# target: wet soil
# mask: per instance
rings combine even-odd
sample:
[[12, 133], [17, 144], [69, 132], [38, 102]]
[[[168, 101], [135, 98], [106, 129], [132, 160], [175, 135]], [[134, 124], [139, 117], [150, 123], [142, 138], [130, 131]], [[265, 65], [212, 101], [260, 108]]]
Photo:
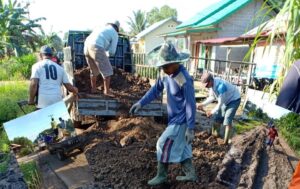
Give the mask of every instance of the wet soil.
[[[100, 137], [96, 137], [86, 149], [86, 156], [95, 179], [95, 188], [148, 188], [147, 181], [155, 176], [157, 163], [156, 158], [156, 141], [166, 126], [158, 124], [151, 118], [123, 118], [118, 120], [113, 120], [103, 123], [97, 131]], [[208, 135], [206, 132], [197, 131], [193, 145], [193, 160], [199, 179], [196, 183], [188, 183], [177, 182], [175, 177], [182, 174], [180, 164], [173, 164], [169, 166], [168, 177], [168, 183], [155, 188], [227, 188], [215, 182], [215, 179], [220, 168], [224, 157], [229, 147], [222, 144], [222, 140]]]
[[[111, 77], [111, 82], [110, 86], [113, 97], [123, 101], [133, 100], [137, 100], [143, 96], [150, 88], [149, 79], [143, 78], [138, 75], [134, 75], [130, 73], [126, 72], [120, 69], [114, 69], [114, 73]], [[84, 69], [76, 70], [74, 74], [75, 85], [79, 90], [80, 93], [86, 94], [91, 93], [90, 71], [89, 68], [82, 68]], [[97, 95], [103, 96], [103, 79], [100, 74], [97, 79], [97, 87], [98, 91]], [[110, 98], [109, 96], [105, 98]]]
[[265, 142], [266, 138], [266, 129], [263, 127], [259, 127], [251, 131], [237, 137], [224, 159], [222, 167], [217, 177], [217, 181], [226, 185], [230, 188], [238, 188], [242, 189], [247, 188], [254, 188], [277, 189], [287, 188], [293, 173], [293, 168], [288, 160], [288, 156], [283, 148], [277, 139], [273, 147], [266, 146]]

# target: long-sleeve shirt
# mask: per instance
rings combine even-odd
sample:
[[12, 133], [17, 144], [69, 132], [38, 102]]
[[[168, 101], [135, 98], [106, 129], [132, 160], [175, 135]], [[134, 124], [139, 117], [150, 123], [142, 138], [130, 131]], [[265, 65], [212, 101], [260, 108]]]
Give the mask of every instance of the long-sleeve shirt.
[[240, 92], [238, 91], [237, 87], [228, 82], [227, 81], [220, 78], [214, 78], [214, 81], [213, 86], [209, 91], [209, 96], [201, 105], [205, 106], [209, 104], [216, 99], [218, 100], [218, 103], [211, 112], [213, 114], [220, 109], [223, 104], [227, 105], [231, 102], [235, 100], [237, 100], [241, 98], [240, 96]]
[[274, 128], [269, 128], [268, 136], [273, 139], [275, 139], [276, 136], [278, 136], [278, 133], [276, 129]]
[[143, 106], [149, 103], [153, 100], [158, 98], [162, 93], [165, 87], [167, 94], [167, 100], [168, 122], [169, 125], [174, 124], [182, 124], [186, 123], [189, 129], [194, 129], [195, 123], [195, 119], [196, 105], [194, 88], [193, 83], [193, 79], [189, 75], [186, 69], [180, 64], [178, 72], [177, 73], [158, 79], [155, 84], [144, 96], [139, 102]]
[[85, 46], [94, 45], [101, 47], [105, 49], [105, 51], [108, 51], [110, 55], [114, 55], [116, 51], [118, 40], [118, 34], [114, 28], [110, 25], [108, 25], [103, 28], [100, 27], [93, 30], [93, 32], [87, 37], [85, 42]]

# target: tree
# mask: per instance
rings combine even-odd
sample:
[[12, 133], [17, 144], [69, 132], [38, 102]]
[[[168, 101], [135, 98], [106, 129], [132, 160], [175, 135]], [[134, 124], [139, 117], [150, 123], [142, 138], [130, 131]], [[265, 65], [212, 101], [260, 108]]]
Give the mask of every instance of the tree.
[[44, 45], [49, 45], [49, 46], [54, 48], [57, 51], [62, 51], [63, 47], [63, 43], [61, 38], [59, 37], [57, 33], [53, 32], [48, 33], [50, 34], [45, 34], [42, 30], [42, 36], [41, 34], [39, 43], [41, 46]]
[[15, 137], [11, 143], [16, 144], [18, 144], [22, 146], [22, 148], [28, 148], [33, 149], [33, 142], [27, 138], [25, 137], [16, 137], [16, 139]]
[[129, 17], [128, 16], [129, 20], [127, 23], [130, 27], [130, 33], [131, 35], [135, 35], [139, 33], [145, 29], [147, 24], [146, 16], [145, 12], [144, 12], [140, 10], [136, 10], [138, 11], [133, 11], [133, 17]]
[[41, 29], [41, 25], [37, 23], [46, 18], [28, 19], [28, 8], [29, 4], [22, 5], [16, 0], [0, 0], [0, 54], [10, 56], [15, 55], [17, 56], [25, 53], [30, 49], [35, 48], [31, 45], [34, 45], [33, 40], [37, 39], [36, 34], [35, 28]]
[[177, 17], [177, 10], [172, 8], [167, 5], [165, 5], [160, 8], [160, 9], [156, 7], [152, 8], [147, 14], [147, 20], [150, 25], [151, 25], [157, 22], [170, 17]]

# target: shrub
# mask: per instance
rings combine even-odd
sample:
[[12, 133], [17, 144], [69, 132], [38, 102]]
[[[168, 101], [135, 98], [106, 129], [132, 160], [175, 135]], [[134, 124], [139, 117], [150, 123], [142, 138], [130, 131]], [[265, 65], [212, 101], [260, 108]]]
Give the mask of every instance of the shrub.
[[298, 114], [294, 113], [290, 113], [282, 117], [276, 122], [279, 127], [284, 128], [288, 131], [290, 132], [291, 131], [299, 131], [300, 125], [300, 116]]
[[22, 157], [30, 154], [33, 152], [31, 148], [27, 147], [21, 149], [19, 154], [21, 158]]
[[284, 137], [287, 141], [288, 143], [296, 152], [299, 156], [300, 148], [300, 117], [298, 114], [294, 113], [290, 113], [282, 117], [278, 120], [276, 120], [276, 127], [277, 125], [280, 129], [280, 132]]
[[31, 70], [32, 65], [36, 62], [37, 62], [37, 56], [34, 54], [29, 54], [19, 57], [5, 58], [0, 61], [0, 80], [4, 81], [11, 80], [21, 80], [28, 79], [30, 78]]

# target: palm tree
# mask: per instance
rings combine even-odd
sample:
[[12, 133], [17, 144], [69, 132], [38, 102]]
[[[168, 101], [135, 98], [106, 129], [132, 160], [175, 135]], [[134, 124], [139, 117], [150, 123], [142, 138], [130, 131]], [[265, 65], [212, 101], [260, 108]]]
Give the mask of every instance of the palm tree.
[[130, 33], [131, 35], [135, 35], [139, 33], [145, 29], [147, 24], [146, 16], [145, 12], [144, 12], [140, 10], [136, 10], [138, 11], [133, 11], [133, 17], [128, 17], [129, 19], [129, 21], [127, 22], [130, 27]]
[[29, 4], [23, 5], [23, 6], [15, 0], [7, 0], [7, 4], [5, 0], [0, 0], [0, 51], [8, 56], [15, 55], [17, 56], [24, 53], [28, 48], [32, 48], [32, 41], [27, 39], [36, 39], [37, 34], [36, 33], [35, 28], [41, 29], [41, 25], [37, 23], [42, 20], [46, 18], [40, 18], [32, 20], [28, 18], [28, 12], [27, 12]]

